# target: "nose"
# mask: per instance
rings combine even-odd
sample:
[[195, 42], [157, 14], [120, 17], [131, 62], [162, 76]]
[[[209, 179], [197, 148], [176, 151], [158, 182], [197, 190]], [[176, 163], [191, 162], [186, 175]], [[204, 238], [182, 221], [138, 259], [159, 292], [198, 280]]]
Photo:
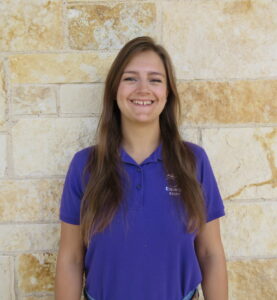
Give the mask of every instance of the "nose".
[[149, 88], [148, 81], [143, 79], [142, 79], [140, 80], [139, 80], [137, 88], [137, 91], [143, 93], [149, 93]]

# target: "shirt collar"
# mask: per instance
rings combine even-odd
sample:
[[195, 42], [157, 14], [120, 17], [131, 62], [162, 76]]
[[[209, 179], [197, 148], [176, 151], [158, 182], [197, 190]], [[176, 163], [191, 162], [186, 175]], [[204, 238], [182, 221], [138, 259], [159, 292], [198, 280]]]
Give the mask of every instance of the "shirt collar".
[[[144, 160], [140, 165], [150, 163], [157, 162], [162, 160], [162, 145], [160, 144], [151, 155]], [[120, 152], [121, 160], [126, 163], [137, 165], [138, 165], [132, 157], [125, 151], [123, 147], [120, 147]]]

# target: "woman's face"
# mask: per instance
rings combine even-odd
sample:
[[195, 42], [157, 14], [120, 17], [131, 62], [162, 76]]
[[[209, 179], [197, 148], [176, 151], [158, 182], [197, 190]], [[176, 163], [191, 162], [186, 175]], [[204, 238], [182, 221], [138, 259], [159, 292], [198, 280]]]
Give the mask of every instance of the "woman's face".
[[123, 125], [129, 122], [144, 123], [148, 123], [159, 122], [159, 116], [165, 106], [167, 99], [167, 91], [166, 72], [161, 58], [153, 51], [146, 51], [138, 54], [132, 59], [126, 67], [121, 78], [117, 93], [117, 103], [121, 113], [121, 119]]

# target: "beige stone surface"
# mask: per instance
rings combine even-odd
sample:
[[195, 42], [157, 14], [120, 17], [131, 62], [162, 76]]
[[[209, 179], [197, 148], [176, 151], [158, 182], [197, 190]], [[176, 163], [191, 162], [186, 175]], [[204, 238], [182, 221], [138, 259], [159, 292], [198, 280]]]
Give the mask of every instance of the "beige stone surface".
[[31, 251], [52, 250], [56, 250], [58, 246], [60, 224], [56, 224], [8, 224], [10, 225], [0, 224], [0, 251]]
[[155, 4], [151, 3], [114, 3], [113, 5], [104, 2], [100, 4], [88, 5], [77, 5], [77, 4], [68, 6], [67, 12], [69, 37], [70, 47], [74, 49], [119, 49], [128, 41], [136, 36], [149, 35], [155, 35], [155, 31], [156, 11]]
[[55, 222], [59, 220], [59, 206], [64, 180], [62, 179], [48, 179], [44, 179], [32, 180], [33, 179], [25, 180], [4, 180], [0, 181], [0, 218], [1, 222], [51, 222]]
[[177, 76], [179, 79], [224, 78], [252, 78], [273, 76], [277, 76], [277, 62], [276, 58], [277, 48], [277, 2], [269, 0], [240, 0], [236, 1], [224, 0], [214, 0], [210, 1], [202, 0], [197, 1], [174, 1], [174, 6], [172, 2], [162, 2], [163, 18], [163, 42], [171, 55], [177, 71]]
[[56, 0], [43, 0], [39, 1], [33, 0], [12, 0], [8, 1], [2, 1], [0, 7], [0, 51], [14, 51], [37, 50], [44, 50], [61, 49], [63, 46], [62, 10], [62, 1]]
[[51, 295], [47, 296], [29, 296], [21, 298], [24, 300], [53, 300], [55, 299], [54, 295], [49, 296]]
[[14, 84], [19, 83], [61, 83], [94, 82], [104, 81], [107, 72], [114, 57], [110, 54], [104, 53], [100, 54], [90, 53], [70, 53], [56, 54], [23, 54], [13, 55], [9, 57], [9, 63], [11, 75], [11, 79]]
[[262, 127], [260, 128], [238, 128], [202, 129], [202, 135], [203, 145], [207, 152], [214, 170], [222, 195], [225, 200], [232, 199], [256, 199], [267, 198], [272, 199], [276, 198], [277, 186], [277, 171], [276, 164], [277, 158], [276, 154], [277, 144], [277, 128]]
[[33, 114], [37, 115], [44, 114], [53, 114], [57, 113], [56, 93], [54, 87], [36, 86], [18, 86], [13, 89], [13, 102], [12, 107], [13, 105], [12, 112], [15, 114]]
[[1, 177], [5, 176], [7, 165], [7, 136], [5, 135], [0, 135], [0, 177]]
[[184, 140], [197, 144], [199, 144], [200, 140], [199, 139], [200, 137], [199, 130], [194, 128], [186, 128], [185, 126], [181, 126], [179, 129], [181, 135]]
[[276, 299], [277, 291], [276, 279], [277, 277], [277, 259], [263, 259], [259, 260], [233, 261], [228, 263], [229, 289], [229, 299], [235, 300], [248, 299], [254, 300], [267, 299]]
[[14, 267], [13, 258], [8, 256], [0, 256], [0, 290], [1, 300], [15, 300], [14, 285], [14, 275], [13, 271]]
[[[29, 296], [24, 297], [24, 296], [19, 298], [19, 300], [46, 300], [55, 300], [55, 298], [54, 294], [52, 294], [48, 292], [47, 291], [47, 295], [43, 295]], [[81, 300], [85, 300], [83, 296], [82, 295]]]
[[199, 300], [204, 300], [204, 297], [201, 289], [199, 286]]
[[98, 114], [101, 112], [102, 100], [103, 96], [104, 88], [103, 84], [98, 84], [86, 85], [82, 84], [78, 85], [73, 85], [67, 84], [61, 86], [60, 93], [60, 105], [61, 113], [65, 113], [88, 114]]
[[21, 294], [25, 293], [40, 292], [48, 292], [53, 291], [54, 287], [55, 268], [56, 258], [56, 254], [46, 252], [41, 254], [23, 254], [18, 257], [16, 262], [18, 281], [19, 290]]
[[16, 176], [37, 176], [64, 175], [75, 152], [81, 149], [92, 145], [95, 131], [98, 122], [97, 118], [47, 118], [43, 119], [20, 119], [12, 129], [13, 149], [14, 168]]
[[[82, 0], [67, 0], [68, 3], [77, 2], [100, 2], [96, 0], [84, 0], [86, 1]], [[105, 2], [120, 2], [116, 0], [115, 0], [105, 0]], [[148, 2], [148, 0], [135, 0], [133, 2], [144, 2], [142, 1]], [[120, 0], [121, 3], [122, 2], [131, 2], [130, 0]], [[152, 1], [151, 2], [157, 1], [161, 1], [159, 0], [154, 0]], [[165, 1], [173, 1], [171, 0], [162, 0]]]
[[0, 130], [5, 127], [6, 115], [6, 109], [7, 103], [5, 87], [4, 76], [3, 64], [1, 60], [0, 61]]
[[268, 122], [271, 123], [277, 122], [277, 106], [276, 102], [277, 84], [277, 80], [256, 80], [252, 81], [237, 81], [223, 82], [199, 81], [183, 82], [178, 85], [180, 96], [182, 103], [182, 112], [184, 123], [220, 123], [224, 124], [245, 123], [264, 123]]
[[276, 234], [277, 230], [276, 214], [277, 212], [277, 202], [246, 203], [237, 203], [225, 201], [226, 216], [221, 220], [222, 234], [227, 257], [256, 257], [267, 256], [272, 257], [276, 254], [277, 244]]

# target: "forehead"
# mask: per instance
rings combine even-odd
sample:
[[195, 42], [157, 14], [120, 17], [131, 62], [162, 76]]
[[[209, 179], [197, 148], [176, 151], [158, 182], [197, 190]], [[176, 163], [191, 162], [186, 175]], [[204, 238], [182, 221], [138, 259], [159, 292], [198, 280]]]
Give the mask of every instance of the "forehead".
[[131, 59], [127, 65], [124, 70], [124, 72], [132, 71], [136, 71], [136, 72], [140, 71], [153, 72], [159, 72], [165, 74], [165, 68], [162, 60], [159, 56], [158, 54], [153, 51], [145, 51], [137, 54]]

